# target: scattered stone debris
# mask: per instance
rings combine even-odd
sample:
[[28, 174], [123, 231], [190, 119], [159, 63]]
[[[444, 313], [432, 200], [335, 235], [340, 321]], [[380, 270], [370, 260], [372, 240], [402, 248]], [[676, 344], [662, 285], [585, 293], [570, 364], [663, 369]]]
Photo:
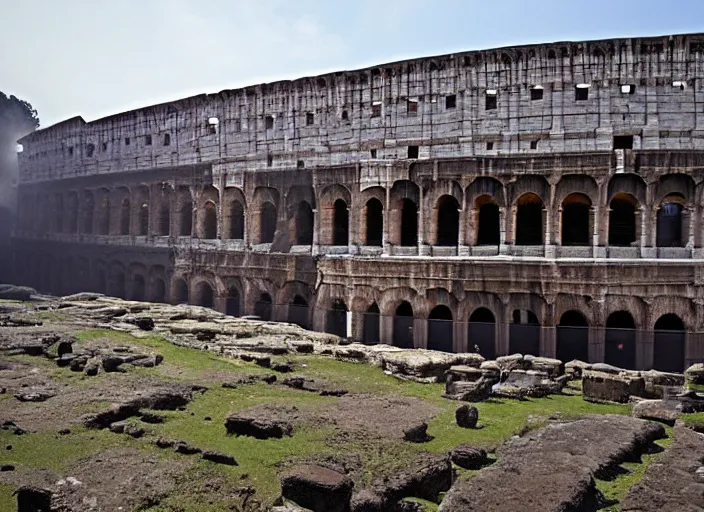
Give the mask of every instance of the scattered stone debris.
[[458, 426], [471, 429], [476, 428], [479, 416], [479, 413], [476, 407], [471, 405], [466, 404], [457, 408], [455, 414], [456, 422]]
[[31, 296], [37, 294], [36, 290], [32, 288], [24, 286], [17, 286], [9, 284], [0, 284], [0, 299], [7, 300], [11, 300], [26, 301], [30, 300]]
[[0, 465], [0, 472], [8, 472], [13, 471], [15, 470], [15, 466], [10, 464], [4, 464]]
[[428, 442], [434, 438], [426, 433], [428, 427], [427, 423], [423, 422], [404, 431], [404, 440], [409, 442], [416, 443], [423, 443]]
[[15, 492], [17, 499], [17, 512], [50, 512], [52, 505], [52, 492], [46, 489], [30, 486], [20, 486]]
[[643, 419], [659, 421], [673, 427], [680, 414], [677, 409], [678, 401], [652, 400], [642, 400], [633, 405], [632, 411], [632, 416]]
[[480, 468], [488, 463], [488, 459], [486, 451], [481, 448], [473, 447], [469, 445], [460, 445], [453, 449], [450, 454], [452, 462], [465, 469], [474, 470], [480, 469]]
[[178, 441], [174, 443], [174, 452], [185, 455], [190, 455], [199, 454], [203, 452], [203, 450], [197, 447], [191, 445], [184, 441]]
[[238, 465], [237, 462], [233, 456], [221, 452], [213, 451], [204, 451], [202, 454], [202, 459], [210, 461], [219, 464], [235, 466]]
[[312, 465], [305, 465], [293, 469], [281, 478], [282, 496], [314, 512], [348, 512], [350, 499], [352, 494], [353, 482], [348, 476], [324, 467]]
[[7, 420], [0, 425], [0, 429], [9, 431], [16, 435], [22, 435], [26, 433], [23, 429], [16, 425], [13, 421]]
[[165, 416], [154, 413], [148, 412], [143, 412], [140, 417], [143, 422], [153, 424], [159, 424], [165, 422]]
[[251, 418], [234, 415], [226, 417], [225, 426], [228, 435], [242, 435], [254, 437], [258, 439], [281, 438], [285, 436], [291, 436], [293, 432], [293, 426], [289, 422]]
[[19, 392], [14, 395], [16, 399], [22, 402], [43, 402], [57, 395], [55, 392], [48, 390], [31, 390], [29, 391]]

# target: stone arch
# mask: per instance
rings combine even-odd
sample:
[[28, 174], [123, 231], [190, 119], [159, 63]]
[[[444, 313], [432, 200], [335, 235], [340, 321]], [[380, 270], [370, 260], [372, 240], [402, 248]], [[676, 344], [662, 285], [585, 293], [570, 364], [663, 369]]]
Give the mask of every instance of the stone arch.
[[272, 296], [267, 292], [260, 292], [255, 302], [253, 311], [255, 316], [259, 317], [262, 321], [270, 321], [272, 318], [272, 313], [273, 303]]
[[146, 281], [145, 276], [141, 273], [133, 273], [131, 283], [131, 294], [130, 299], [134, 301], [146, 301]]
[[407, 180], [395, 181], [390, 193], [390, 203], [389, 220], [390, 226], [396, 226], [397, 228], [389, 231], [389, 241], [392, 245], [409, 246], [417, 246], [418, 242], [418, 209], [420, 201], [420, 188], [414, 183]]
[[193, 232], [193, 199], [191, 191], [189, 187], [184, 185], [180, 185], [176, 189], [175, 193], [176, 197], [177, 227], [176, 233], [180, 236], [192, 236]]
[[427, 348], [431, 350], [436, 350], [446, 352], [453, 352], [453, 313], [447, 305], [441, 304], [436, 306], [431, 310], [427, 320]]
[[95, 193], [91, 190], [84, 190], [82, 196], [81, 207], [82, 215], [80, 216], [81, 220], [80, 233], [91, 235], [94, 231], [95, 211], [96, 206], [95, 201]]
[[428, 187], [427, 193], [424, 196], [425, 205], [428, 209], [437, 208], [438, 203], [443, 196], [449, 196], [455, 199], [456, 203], [459, 205], [463, 205], [463, 198], [464, 194], [462, 188], [458, 182], [454, 180], [440, 179], [438, 181], [432, 182]]
[[223, 233], [222, 238], [241, 240], [245, 238], [245, 222], [246, 200], [242, 190], [235, 187], [225, 187], [223, 194]]
[[666, 313], [658, 318], [654, 326], [653, 368], [659, 371], [679, 373], [683, 373], [685, 369], [686, 339], [686, 330], [685, 325], [681, 318], [676, 314], [672, 313]]
[[67, 223], [66, 221], [67, 232], [73, 234], [77, 234], [79, 225], [79, 217], [80, 203], [78, 193], [77, 191], [70, 191], [67, 195], [66, 205], [67, 211]]
[[108, 188], [101, 188], [96, 192], [97, 200], [97, 212], [96, 233], [99, 235], [110, 235], [111, 201], [111, 194]]
[[194, 291], [193, 302], [198, 305], [204, 307], [214, 309], [216, 296], [215, 287], [208, 279], [201, 279], [195, 284]]
[[167, 183], [161, 183], [156, 194], [156, 208], [155, 212], [156, 216], [155, 223], [155, 228], [157, 236], [169, 236], [171, 232], [171, 208], [175, 193], [173, 187]]
[[531, 293], [527, 294], [512, 294], [509, 304], [510, 312], [509, 339], [509, 353], [519, 353], [540, 356], [541, 328], [545, 314], [545, 301], [541, 296]]
[[347, 316], [348, 308], [345, 302], [342, 298], [334, 299], [326, 313], [325, 332], [342, 337], [347, 337]]
[[108, 295], [121, 298], [126, 298], [126, 274], [124, 266], [118, 262], [114, 262], [110, 264], [108, 288]]
[[556, 358], [564, 362], [575, 360], [589, 362], [589, 325], [585, 316], [581, 311], [575, 310], [569, 310], [561, 315], [556, 331]]
[[660, 204], [668, 195], [677, 194], [684, 199], [684, 204], [693, 204], [695, 201], [695, 190], [696, 186], [693, 177], [687, 174], [677, 173], [671, 173], [660, 176], [658, 180], [654, 185], [653, 196], [656, 204]]
[[153, 302], [162, 303], [166, 302], [167, 296], [167, 289], [166, 285], [167, 281], [165, 268], [161, 265], [153, 265], [149, 271], [149, 300]]
[[321, 191], [319, 200], [320, 208], [320, 227], [319, 237], [321, 245], [348, 245], [349, 241], [349, 208], [351, 204], [351, 194], [348, 188], [341, 184], [329, 185]]
[[591, 204], [599, 202], [599, 189], [596, 180], [591, 176], [584, 174], [566, 174], [561, 177], [555, 188], [555, 203], [561, 205], [564, 201], [566, 197], [572, 194], [578, 193], [586, 196]]
[[561, 204], [561, 245], [566, 246], [588, 246], [592, 245], [594, 228], [593, 223], [592, 205], [591, 200], [588, 195], [574, 191], [563, 198]]
[[620, 246], [624, 247], [631, 246], [637, 242], [641, 235], [639, 222], [637, 222], [637, 216], [640, 208], [636, 196], [620, 192], [611, 197], [609, 204], [608, 240], [609, 246]]
[[435, 245], [440, 246], [457, 246], [459, 242], [460, 210], [461, 205], [453, 195], [443, 195], [438, 200], [433, 211], [433, 215], [435, 222], [434, 237]]
[[294, 245], [301, 245], [308, 246], [313, 244], [314, 235], [315, 213], [315, 194], [313, 188], [309, 186], [291, 186], [287, 192], [286, 199], [287, 218], [289, 222], [289, 238]]
[[134, 206], [134, 217], [132, 223], [133, 228], [132, 232], [138, 236], [145, 236], [149, 235], [150, 202], [150, 189], [145, 185], [141, 185], [133, 190], [133, 197], [132, 202]]
[[363, 314], [362, 342], [369, 345], [372, 344], [378, 344], [380, 341], [380, 310], [376, 300], [372, 304], [367, 307]]
[[469, 317], [468, 328], [468, 338], [469, 350], [478, 353], [488, 360], [495, 359], [496, 355], [495, 345], [496, 333], [496, 317], [492, 310], [483, 306], [481, 306], [473, 310]]
[[508, 184], [507, 189], [507, 193], [509, 197], [509, 202], [514, 205], [519, 202], [520, 198], [527, 194], [532, 194], [538, 198], [542, 204], [546, 204], [549, 200], [550, 195], [549, 191], [550, 187], [545, 177], [537, 175], [528, 175], [524, 176], [519, 176], [515, 181]]
[[402, 348], [413, 348], [414, 344], [414, 334], [413, 329], [414, 325], [413, 309], [411, 305], [408, 301], [401, 301], [399, 305], [395, 308], [393, 322], [393, 345]]
[[253, 204], [251, 222], [254, 228], [254, 232], [257, 233], [256, 239], [256, 243], [272, 243], [275, 237], [277, 229], [279, 202], [279, 194], [276, 189], [269, 187], [257, 187], [254, 192], [252, 204]]
[[609, 204], [616, 194], [626, 194], [635, 198], [636, 202], [641, 205], [646, 203], [646, 193], [647, 187], [642, 177], [636, 174], [630, 173], [621, 173], [613, 176], [609, 181], [607, 189], [607, 201]]
[[172, 284], [171, 288], [172, 292], [172, 304], [187, 304], [189, 301], [189, 288], [186, 279], [183, 277], [175, 277]]
[[218, 236], [218, 216], [219, 194], [218, 189], [211, 185], [205, 185], [198, 195], [196, 214], [197, 224], [197, 236], [202, 239], [216, 239]]
[[474, 179], [466, 189], [466, 202], [469, 206], [475, 204], [478, 198], [482, 196], [487, 196], [500, 207], [505, 207], [505, 190], [503, 184], [498, 180], [494, 178], [483, 176], [479, 176]]
[[545, 207], [542, 198], [533, 192], [527, 192], [517, 198], [515, 205], [515, 245], [543, 245], [544, 241], [545, 219]]
[[279, 292], [277, 304], [279, 304], [286, 308], [287, 314], [287, 321], [300, 326], [306, 329], [310, 328], [311, 314], [311, 309], [310, 305], [313, 299], [313, 294], [308, 284], [301, 281], [289, 281], [282, 286]]
[[358, 204], [363, 205], [358, 227], [362, 244], [369, 246], [381, 246], [383, 242], [384, 224], [385, 219], [386, 189], [380, 186], [376, 186], [365, 189], [358, 198]]
[[605, 333], [605, 362], [617, 367], [632, 370], [636, 369], [636, 324], [634, 319], [630, 312], [625, 310], [613, 311], [607, 318]]
[[241, 316], [241, 305], [243, 293], [241, 292], [242, 288], [238, 282], [230, 282], [227, 287], [226, 294], [226, 298], [225, 311], [227, 315], [236, 317]]

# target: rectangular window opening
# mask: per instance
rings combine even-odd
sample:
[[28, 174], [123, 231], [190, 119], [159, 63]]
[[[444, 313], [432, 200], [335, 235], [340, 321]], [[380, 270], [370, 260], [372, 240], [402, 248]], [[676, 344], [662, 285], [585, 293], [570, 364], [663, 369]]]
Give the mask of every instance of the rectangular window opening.
[[494, 142], [487, 142], [486, 144], [486, 148], [489, 152], [490, 151], [494, 149]]
[[377, 149], [371, 149], [370, 152], [370, 158], [375, 159], [377, 158]]
[[419, 146], [408, 146], [408, 158], [411, 159], [417, 159], [419, 155]]
[[272, 167], [273, 165], [273, 155], [267, 155], [267, 167]]
[[372, 105], [372, 112], [371, 117], [380, 117], [381, 115], [381, 102], [374, 102]]
[[312, 113], [307, 113], [306, 116], [306, 125], [309, 126], [313, 125], [314, 123], [314, 114]]
[[633, 84], [625, 84], [620, 86], [620, 90], [622, 94], [634, 94], [637, 87]]
[[343, 121], [348, 121], [349, 119], [349, 115], [347, 110], [343, 110], [342, 113], [341, 117]]
[[532, 140], [530, 143], [530, 149], [537, 149], [538, 145], [538, 140]]
[[102, 150], [103, 152], [107, 151], [108, 147], [108, 143], [107, 142], [103, 142], [102, 145]]
[[634, 139], [633, 135], [625, 135], [621, 136], [613, 136], [613, 149], [633, 149], [633, 139]]
[[125, 145], [128, 146], [130, 145], [130, 138], [128, 137], [127, 136], [124, 140]]
[[583, 101], [588, 100], [589, 94], [589, 86], [585, 84], [580, 84], [575, 87], [575, 101]]
[[408, 115], [414, 115], [418, 113], [418, 100], [416, 99], [409, 99], [407, 102], [407, 111]]
[[235, 119], [237, 120], [234, 120], [234, 132], [237, 133], [241, 132], [241, 122], [239, 119]]
[[493, 110], [497, 109], [497, 93], [493, 90], [488, 90], [485, 95], [485, 110]]
[[152, 136], [150, 135], [146, 135], [145, 140], [145, 145], [150, 146], [152, 145]]
[[305, 164], [303, 160], [298, 160], [297, 163], [297, 168], [299, 169], [303, 169], [305, 166]]
[[445, 108], [448, 109], [455, 109], [456, 107], [456, 96], [457, 95], [453, 94], [445, 97]]
[[543, 98], [543, 93], [544, 91], [542, 86], [536, 86], [530, 89], [531, 101], [542, 100]]
[[265, 117], [265, 127], [268, 131], [268, 129], [273, 129], [274, 124], [274, 120], [273, 116], [269, 116], [271, 115]]

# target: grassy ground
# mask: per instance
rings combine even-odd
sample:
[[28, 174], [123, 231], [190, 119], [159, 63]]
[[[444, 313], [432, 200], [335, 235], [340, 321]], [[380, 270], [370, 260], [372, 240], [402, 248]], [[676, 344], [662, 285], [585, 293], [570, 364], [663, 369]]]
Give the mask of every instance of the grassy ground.
[[[429, 423], [428, 433], [435, 439], [419, 446], [392, 439], [340, 438], [329, 425], [304, 422], [291, 438], [265, 440], [225, 436], [224, 419], [229, 413], [259, 404], [283, 405], [306, 411], [335, 404], [338, 398], [263, 384], [241, 386], [236, 389], [225, 389], [220, 386], [225, 377], [269, 371], [250, 364], [222, 358], [214, 354], [175, 346], [155, 335], [137, 339], [128, 334], [111, 331], [92, 330], [79, 333], [79, 344], [103, 340], [112, 343], [140, 344], [164, 355], [164, 363], [155, 369], [131, 369], [125, 374], [101, 374], [97, 377], [88, 377], [52, 366], [52, 378], [71, 385], [88, 387], [98, 379], [114, 382], [140, 375], [159, 375], [163, 380], [195, 382], [207, 385], [210, 389], [189, 403], [186, 411], [159, 412], [167, 417], [166, 423], [154, 425], [141, 424], [152, 434], [184, 440], [199, 447], [234, 454], [240, 466], [231, 467], [202, 462], [195, 465], [188, 477], [190, 485], [150, 509], [156, 511], [198, 511], [221, 510], [235, 506], [216, 497], [203, 501], [203, 495], [192, 491], [195, 484], [208, 482], [216, 476], [233, 486], [253, 485], [259, 499], [270, 503], [279, 493], [278, 472], [291, 462], [324, 456], [351, 457], [362, 461], [364, 469], [362, 483], [369, 483], [374, 477], [406, 467], [418, 451], [445, 452], [464, 442], [491, 449], [516, 433], [542, 425], [550, 417], [570, 418], [585, 414], [628, 413], [628, 406], [595, 404], [583, 401], [580, 396], [561, 396], [523, 401], [493, 400], [476, 404], [480, 414], [479, 429], [469, 430], [457, 427], [454, 421], [454, 412], [459, 403], [441, 398], [444, 385], [407, 382], [386, 375], [378, 368], [315, 356], [282, 357], [305, 365], [295, 373], [347, 389], [351, 392], [420, 399], [438, 411]], [[97, 453], [110, 446], [128, 446], [151, 451], [155, 450], [147, 438], [136, 440], [104, 431], [88, 431], [77, 427], [69, 437], [46, 431], [17, 437], [0, 430], [0, 443], [14, 445], [4, 458], [9, 463], [31, 468], [48, 468], [60, 473], [81, 458]], [[641, 464], [633, 473], [610, 482], [600, 482], [599, 487], [610, 497], [620, 498], [644, 470], [646, 464]], [[0, 510], [10, 509], [12, 487], [0, 485]], [[22, 360], [35, 365], [44, 364], [40, 359], [23, 357]], [[164, 450], [163, 457], [181, 457]]]

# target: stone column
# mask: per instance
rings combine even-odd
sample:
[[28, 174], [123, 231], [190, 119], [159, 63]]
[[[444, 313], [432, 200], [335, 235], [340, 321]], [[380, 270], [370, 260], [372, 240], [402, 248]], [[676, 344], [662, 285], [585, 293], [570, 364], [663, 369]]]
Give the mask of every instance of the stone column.
[[357, 210], [353, 209], [348, 206], [347, 208], [348, 216], [348, 247], [347, 252], [350, 254], [358, 254], [358, 247], [357, 243], [358, 239], [358, 233], [359, 231], [357, 227], [358, 221], [358, 217], [356, 214]]
[[380, 343], [384, 344], [393, 345], [393, 315], [380, 315]]
[[496, 356], [507, 355], [509, 354], [509, 348], [510, 328], [509, 330], [510, 317], [509, 302], [508, 297], [502, 297], [502, 310], [497, 313], [497, 318], [495, 342], [495, 346]]
[[312, 251], [312, 256], [318, 255], [320, 251], [319, 240], [319, 211], [317, 208], [313, 210], [313, 230]]
[[385, 189], [385, 209], [383, 217], [382, 249], [382, 254], [388, 256], [390, 253], [389, 232], [391, 223], [390, 214], [390, 188], [387, 186]]
[[419, 199], [418, 220], [417, 224], [418, 236], [418, 255], [429, 255], [430, 253], [429, 248], [425, 247], [424, 240], [424, 230], [425, 224], [424, 220], [425, 214], [425, 209], [422, 184], [419, 188]]
[[543, 209], [545, 232], [545, 244], [544, 242], [545, 257], [551, 258], [555, 258], [555, 246], [551, 242], [551, 229], [552, 221], [549, 208]]
[[413, 322], [413, 340], [414, 348], [427, 348], [427, 320], [424, 318], [420, 318], [414, 317]]
[[459, 226], [458, 243], [457, 256], [469, 256], [469, 250], [467, 241], [465, 240], [466, 236], [466, 226], [467, 222], [466, 215], [467, 210], [466, 205], [466, 196], [467, 195], [463, 194], [461, 207], [458, 211], [459, 217]]
[[507, 238], [509, 235], [509, 227], [510, 217], [515, 214], [515, 208], [512, 207], [508, 216], [507, 213], [507, 208], [502, 206], [499, 210], [500, 220], [500, 238], [499, 253], [503, 255], [508, 254]]
[[596, 207], [592, 206], [591, 210], [592, 214], [593, 222], [593, 228], [592, 253], [594, 258], [598, 258], [606, 256], [600, 251], [599, 242], [599, 207], [598, 203]]
[[688, 205], [685, 209], [683, 213], [687, 216], [688, 221], [687, 225], [689, 226], [686, 244], [686, 248], [692, 251], [695, 245], [695, 237], [696, 221], [697, 217], [695, 213], [696, 211], [693, 205]]
[[651, 369], [653, 367], [654, 349], [654, 332], [650, 330], [637, 329], [636, 332], [636, 345], [635, 349], [636, 355], [635, 357], [636, 369], [641, 370]]
[[588, 328], [588, 355], [590, 363], [600, 362], [604, 362], [605, 358], [605, 330], [599, 326], [591, 325]]

